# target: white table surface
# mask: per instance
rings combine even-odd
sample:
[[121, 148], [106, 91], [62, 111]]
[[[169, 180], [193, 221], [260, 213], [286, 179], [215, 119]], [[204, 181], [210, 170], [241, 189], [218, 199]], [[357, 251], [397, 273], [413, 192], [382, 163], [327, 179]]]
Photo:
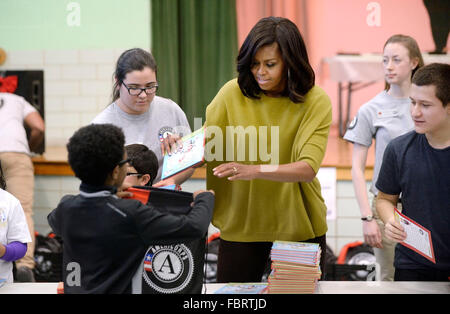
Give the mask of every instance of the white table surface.
[[[376, 282], [354, 281], [319, 281], [316, 293], [321, 294], [450, 294], [450, 282], [390, 282], [380, 281]], [[15, 283], [11, 284], [6, 284], [0, 288], [0, 294], [57, 294], [57, 283]], [[206, 284], [206, 294], [212, 294], [225, 284]]]
[[58, 283], [52, 283], [20, 283], [6, 284], [0, 288], [0, 294], [57, 294], [57, 289]]

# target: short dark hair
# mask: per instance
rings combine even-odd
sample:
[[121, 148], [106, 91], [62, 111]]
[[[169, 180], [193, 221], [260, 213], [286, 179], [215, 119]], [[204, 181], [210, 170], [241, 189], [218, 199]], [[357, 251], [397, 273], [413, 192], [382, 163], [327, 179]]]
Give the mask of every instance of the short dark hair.
[[0, 163], [0, 188], [4, 190], [6, 190], [6, 182], [4, 178], [3, 172], [1, 164], [1, 160]]
[[155, 60], [152, 54], [140, 48], [134, 48], [126, 50], [122, 53], [118, 59], [116, 64], [116, 68], [114, 74], [115, 82], [113, 86], [112, 102], [118, 99], [120, 95], [118, 86], [119, 87], [122, 82], [125, 78], [126, 74], [133, 71], [142, 71], [146, 66], [153, 70], [156, 75], [157, 69], [157, 65]]
[[91, 124], [77, 130], [69, 140], [67, 146], [69, 163], [75, 174], [82, 182], [94, 185], [104, 185], [108, 175], [112, 172], [115, 167], [123, 158], [125, 150], [124, 148], [125, 136], [120, 128], [111, 124]]
[[157, 158], [154, 152], [146, 146], [142, 144], [132, 144], [125, 146], [129, 160], [131, 161], [128, 163], [135, 168], [138, 173], [143, 174], [149, 174], [151, 178], [149, 182], [145, 185], [151, 186], [157, 174], [159, 166]]
[[436, 96], [442, 103], [444, 107], [450, 103], [450, 65], [442, 63], [432, 63], [417, 70], [412, 79], [412, 83], [418, 86], [434, 85], [436, 89]]
[[255, 54], [262, 47], [277, 42], [286, 68], [286, 88], [282, 95], [287, 96], [295, 103], [303, 102], [305, 94], [315, 85], [315, 74], [309, 62], [306, 46], [298, 28], [295, 24], [286, 18], [278, 17], [267, 17], [259, 20], [247, 36], [239, 52], [237, 59], [238, 82], [241, 90], [244, 95], [250, 98], [259, 98], [261, 90], [252, 73], [251, 68]]

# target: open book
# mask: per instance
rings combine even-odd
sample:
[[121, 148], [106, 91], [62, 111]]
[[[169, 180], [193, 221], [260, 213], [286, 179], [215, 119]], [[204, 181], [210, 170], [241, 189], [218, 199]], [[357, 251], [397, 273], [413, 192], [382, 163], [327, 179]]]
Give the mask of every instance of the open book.
[[161, 175], [162, 180], [166, 179], [191, 167], [199, 165], [204, 162], [205, 138], [205, 128], [203, 127], [190, 134], [185, 136], [180, 140], [182, 145], [176, 152], [170, 154], [170, 156], [167, 152], [164, 156], [163, 162], [162, 177]]

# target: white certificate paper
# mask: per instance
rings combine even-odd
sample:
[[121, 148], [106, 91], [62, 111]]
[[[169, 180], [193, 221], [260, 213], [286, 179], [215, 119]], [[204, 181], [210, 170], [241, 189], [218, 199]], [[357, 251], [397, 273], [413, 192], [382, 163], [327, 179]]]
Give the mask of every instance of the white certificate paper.
[[401, 244], [413, 250], [419, 254], [423, 256], [432, 262], [436, 264], [434, 253], [431, 237], [431, 232], [427, 229], [423, 227], [419, 224], [401, 213], [395, 208], [395, 212], [396, 218], [404, 229], [407, 235], [407, 238]]

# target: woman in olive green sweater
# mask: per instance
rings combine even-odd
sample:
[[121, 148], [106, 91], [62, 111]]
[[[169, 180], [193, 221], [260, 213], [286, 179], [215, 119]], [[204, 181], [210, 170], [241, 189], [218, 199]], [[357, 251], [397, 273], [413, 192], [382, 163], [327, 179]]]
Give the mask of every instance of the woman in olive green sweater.
[[315, 242], [320, 244], [324, 257], [326, 246], [326, 209], [316, 174], [324, 157], [331, 120], [331, 103], [324, 90], [314, 85], [315, 75], [309, 63], [305, 45], [298, 29], [292, 22], [284, 18], [262, 18], [250, 32], [239, 52], [238, 61], [238, 78], [230, 81], [223, 86], [206, 110], [206, 121], [208, 141], [206, 145], [207, 159], [207, 187], [216, 191], [216, 201], [213, 223], [220, 231], [219, 257], [217, 278], [218, 282], [251, 282], [260, 281], [274, 240]]

